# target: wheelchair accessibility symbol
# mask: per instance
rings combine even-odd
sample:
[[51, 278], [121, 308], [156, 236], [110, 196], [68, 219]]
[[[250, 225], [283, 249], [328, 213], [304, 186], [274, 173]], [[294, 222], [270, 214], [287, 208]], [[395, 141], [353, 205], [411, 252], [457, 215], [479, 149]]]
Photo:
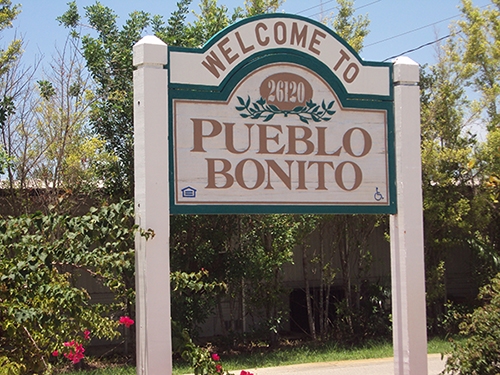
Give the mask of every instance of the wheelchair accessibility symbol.
[[378, 187], [376, 187], [376, 191], [374, 195], [374, 199], [377, 201], [380, 201], [385, 198], [384, 197], [379, 191]]

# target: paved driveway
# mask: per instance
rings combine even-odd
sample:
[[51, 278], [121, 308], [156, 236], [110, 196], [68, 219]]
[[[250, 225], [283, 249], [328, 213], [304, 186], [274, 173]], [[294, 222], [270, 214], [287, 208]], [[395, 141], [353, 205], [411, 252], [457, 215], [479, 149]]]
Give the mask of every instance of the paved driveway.
[[[331, 362], [293, 365], [287, 366], [269, 368], [255, 369], [246, 369], [256, 375], [394, 375], [394, 367], [392, 358], [386, 358], [384, 359], [376, 359], [349, 361]], [[441, 360], [441, 354], [432, 354], [428, 356], [428, 375], [437, 375], [444, 369], [445, 363], [445, 359]], [[232, 371], [235, 375], [239, 375], [239, 371]]]

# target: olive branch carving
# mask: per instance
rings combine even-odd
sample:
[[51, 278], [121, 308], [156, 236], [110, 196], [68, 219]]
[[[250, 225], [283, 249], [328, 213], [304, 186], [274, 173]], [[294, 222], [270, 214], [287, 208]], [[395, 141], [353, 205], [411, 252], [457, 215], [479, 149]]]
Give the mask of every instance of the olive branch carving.
[[236, 110], [240, 111], [240, 117], [255, 119], [264, 118], [264, 122], [270, 121], [276, 114], [283, 114], [285, 118], [289, 115], [297, 115], [301, 121], [307, 124], [312, 120], [314, 122], [329, 121], [331, 117], [336, 111], [332, 109], [335, 101], [333, 99], [327, 106], [324, 100], [322, 101], [321, 105], [314, 103], [311, 98], [304, 106], [297, 106], [291, 110], [281, 110], [275, 105], [266, 103], [266, 100], [262, 97], [258, 100], [252, 103], [250, 97], [250, 95], [246, 101], [244, 99], [238, 96], [237, 98], [241, 106], [235, 106]]

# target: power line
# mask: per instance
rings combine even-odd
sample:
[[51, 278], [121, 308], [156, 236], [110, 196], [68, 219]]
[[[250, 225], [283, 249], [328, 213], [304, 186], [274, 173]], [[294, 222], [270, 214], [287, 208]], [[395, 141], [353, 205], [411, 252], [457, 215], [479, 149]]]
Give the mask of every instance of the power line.
[[354, 9], [357, 10], [361, 9], [365, 7], [367, 7], [371, 5], [379, 2], [383, 0], [376, 0], [378, 1], [374, 1], [370, 3], [363, 5], [357, 8]]
[[[365, 45], [364, 47], [368, 47], [397, 38], [401, 36], [409, 34], [423, 29], [449, 20], [454, 19], [461, 16], [461, 14], [456, 14], [456, 15], [425, 25], [405, 32], [392, 36], [382, 40]], [[485, 4], [487, 5], [481, 6], [478, 8], [481, 9], [486, 7], [490, 4]], [[435, 42], [430, 42], [431, 44], [436, 42], [438, 41], [433, 41]], [[418, 47], [416, 48], [422, 48], [420, 47], [422, 46]]]
[[310, 10], [324, 5], [333, 1], [335, 0], [329, 0], [323, 3], [322, 1], [320, 4], [319, 4], [303, 10], [296, 13], [296, 14], [300, 14]]
[[[329, 0], [325, 2], [322, 2], [319, 4], [303, 10], [296, 13], [296, 14], [300, 14], [308, 11], [325, 5], [326, 4], [330, 3], [335, 0]], [[321, 11], [308, 16], [309, 17], [313, 17], [332, 10], [337, 9], [338, 9], [338, 6], [334, 6], [336, 7], [332, 7], [325, 10], [321, 10]], [[353, 10], [357, 10], [363, 8], [379, 2], [383, 0], [377, 0], [372, 2], [358, 7]]]
[[439, 42], [443, 40], [451, 37], [455, 35], [456, 34], [449, 34], [447, 35], [442, 37], [438, 39], [424, 44], [412, 49], [405, 51], [401, 53], [387, 58], [383, 60], [384, 62], [412, 52], [416, 51], [420, 49], [431, 45]]
[[379, 41], [368, 44], [364, 47], [368, 47], [371, 46], [391, 40], [399, 37], [405, 35], [415, 32], [428, 27], [433, 26], [440, 23], [448, 20], [453, 19], [461, 15], [455, 15], [435, 22], [430, 24], [413, 29], [393, 36], [387, 38]]

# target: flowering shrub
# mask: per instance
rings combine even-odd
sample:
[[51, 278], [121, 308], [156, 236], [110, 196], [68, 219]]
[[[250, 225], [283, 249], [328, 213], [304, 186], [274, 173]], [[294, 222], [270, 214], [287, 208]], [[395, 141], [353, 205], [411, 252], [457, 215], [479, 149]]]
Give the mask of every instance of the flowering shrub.
[[[85, 349], [83, 345], [74, 340], [63, 342], [63, 356], [69, 360], [74, 364], [79, 363], [84, 357]], [[134, 320], [127, 316], [122, 316], [119, 320], [119, 324], [121, 324], [128, 328], [134, 324]], [[91, 333], [90, 330], [87, 329], [83, 331], [83, 336], [84, 340], [89, 341]], [[58, 357], [60, 353], [57, 349], [52, 352], [52, 357]]]
[[77, 342], [73, 340], [69, 342], [64, 342], [63, 346], [68, 347], [70, 351], [68, 353], [64, 353], [64, 357], [70, 360], [73, 364], [77, 364], [78, 363], [84, 358], [84, 354], [85, 350], [82, 344], [77, 343]]
[[134, 320], [127, 316], [122, 316], [121, 318], [120, 316], [119, 323], [121, 324], [128, 328], [132, 325], [134, 324]]
[[[195, 375], [234, 375], [225, 370], [224, 369], [219, 354], [215, 353], [211, 353], [209, 349], [200, 347], [193, 342], [185, 329], [181, 334], [184, 341], [183, 350], [181, 353], [183, 359], [187, 361], [193, 369]], [[243, 370], [239, 375], [253, 375], [252, 373]]]
[[83, 333], [84, 335], [84, 339], [86, 340], [90, 340], [90, 332], [89, 330], [85, 330]]
[[[109, 317], [119, 309], [125, 310], [134, 298], [134, 239], [137, 228], [134, 224], [134, 207], [132, 202], [123, 201], [116, 204], [104, 205], [99, 209], [93, 208], [85, 215], [74, 217], [59, 214], [55, 209], [45, 214], [40, 212], [16, 217], [0, 218], [0, 361], [0, 370], [7, 368], [29, 374], [50, 373], [52, 364], [57, 357], [71, 361], [76, 360], [83, 354], [79, 346], [64, 346], [64, 342], [74, 342], [85, 346], [85, 341], [90, 339], [90, 330], [95, 338], [113, 339], [119, 336], [119, 322]], [[90, 303], [90, 297], [85, 289], [77, 286], [72, 279], [82, 272], [91, 273], [98, 282], [110, 289], [116, 295], [114, 304]], [[82, 328], [89, 331], [82, 335]], [[63, 354], [67, 354], [71, 358], [66, 359]]]
[[[85, 349], [83, 345], [75, 340], [70, 340], [72, 341], [67, 341], [63, 343], [63, 356], [69, 360], [74, 364], [79, 363], [84, 357]], [[83, 331], [83, 337], [86, 342], [90, 340], [91, 331], [87, 329]], [[58, 357], [60, 353], [57, 349], [51, 352], [53, 357]]]

